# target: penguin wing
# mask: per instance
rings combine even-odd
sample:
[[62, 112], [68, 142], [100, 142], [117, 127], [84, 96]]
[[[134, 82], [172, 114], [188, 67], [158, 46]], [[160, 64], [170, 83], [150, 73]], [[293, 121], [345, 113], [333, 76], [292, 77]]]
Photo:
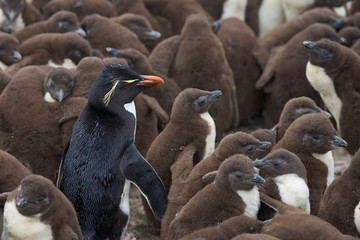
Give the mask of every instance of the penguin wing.
[[120, 164], [120, 169], [123, 176], [137, 186], [140, 191], [147, 201], [154, 214], [155, 218], [160, 221], [165, 212], [167, 205], [167, 196], [162, 182], [155, 170], [152, 167], [141, 155], [133, 142], [127, 148], [121, 159]]
[[170, 67], [172, 64], [176, 56], [179, 46], [181, 42], [181, 38], [179, 35], [175, 35], [177, 36], [174, 36], [164, 40], [160, 43], [157, 46], [152, 52], [149, 57], [149, 60], [153, 69], [167, 76], [169, 76]]
[[162, 108], [156, 98], [149, 96], [145, 94], [142, 94], [144, 100], [147, 106], [154, 111], [154, 112], [161, 122], [162, 123], [166, 125], [169, 121], [169, 116], [166, 111]]
[[275, 48], [277, 49], [272, 50], [271, 56], [270, 57], [266, 64], [262, 74], [259, 79], [256, 83], [255, 87], [258, 89], [262, 89], [263, 88], [272, 80], [276, 73], [276, 67], [278, 66], [279, 60], [281, 56], [281, 51], [282, 53], [283, 46], [279, 47]]

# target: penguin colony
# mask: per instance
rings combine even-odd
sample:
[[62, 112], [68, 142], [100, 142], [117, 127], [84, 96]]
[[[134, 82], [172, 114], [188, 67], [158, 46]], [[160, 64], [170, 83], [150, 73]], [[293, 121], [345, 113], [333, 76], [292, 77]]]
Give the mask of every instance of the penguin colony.
[[[360, 239], [360, 129], [358, 122], [360, 115], [360, 0], [207, 0], [0, 0], [0, 232], [2, 240], [49, 239], [159, 239], [163, 240], [190, 239]], [[130, 207], [135, 201], [141, 213], [134, 216]], [[147, 225], [136, 225], [140, 220]]]

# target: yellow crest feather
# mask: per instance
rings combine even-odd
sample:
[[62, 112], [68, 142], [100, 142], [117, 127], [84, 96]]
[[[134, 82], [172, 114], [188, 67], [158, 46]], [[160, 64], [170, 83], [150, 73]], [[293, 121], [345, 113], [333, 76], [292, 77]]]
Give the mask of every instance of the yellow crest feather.
[[106, 107], [107, 106], [108, 106], [115, 92], [115, 91], [117, 84], [121, 81], [120, 80], [116, 81], [115, 81], [113, 86], [108, 93], [107, 92], [103, 98], [103, 101]]

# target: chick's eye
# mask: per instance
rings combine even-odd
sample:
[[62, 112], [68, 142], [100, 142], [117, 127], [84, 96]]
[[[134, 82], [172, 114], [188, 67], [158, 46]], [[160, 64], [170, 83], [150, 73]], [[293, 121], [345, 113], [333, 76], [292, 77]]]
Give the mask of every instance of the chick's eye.
[[246, 146], [244, 149], [244, 152], [248, 154], [253, 152], [255, 148], [253, 145], [248, 145], [250, 146]]

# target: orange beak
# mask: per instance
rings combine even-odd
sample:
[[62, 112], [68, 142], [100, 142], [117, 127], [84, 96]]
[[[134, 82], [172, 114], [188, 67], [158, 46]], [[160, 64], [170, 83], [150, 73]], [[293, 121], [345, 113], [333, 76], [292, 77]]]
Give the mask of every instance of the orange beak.
[[160, 85], [164, 83], [163, 79], [159, 77], [150, 75], [143, 75], [141, 76], [145, 79], [141, 81], [137, 84], [147, 86], [153, 87], [151, 86], [156, 86]]

